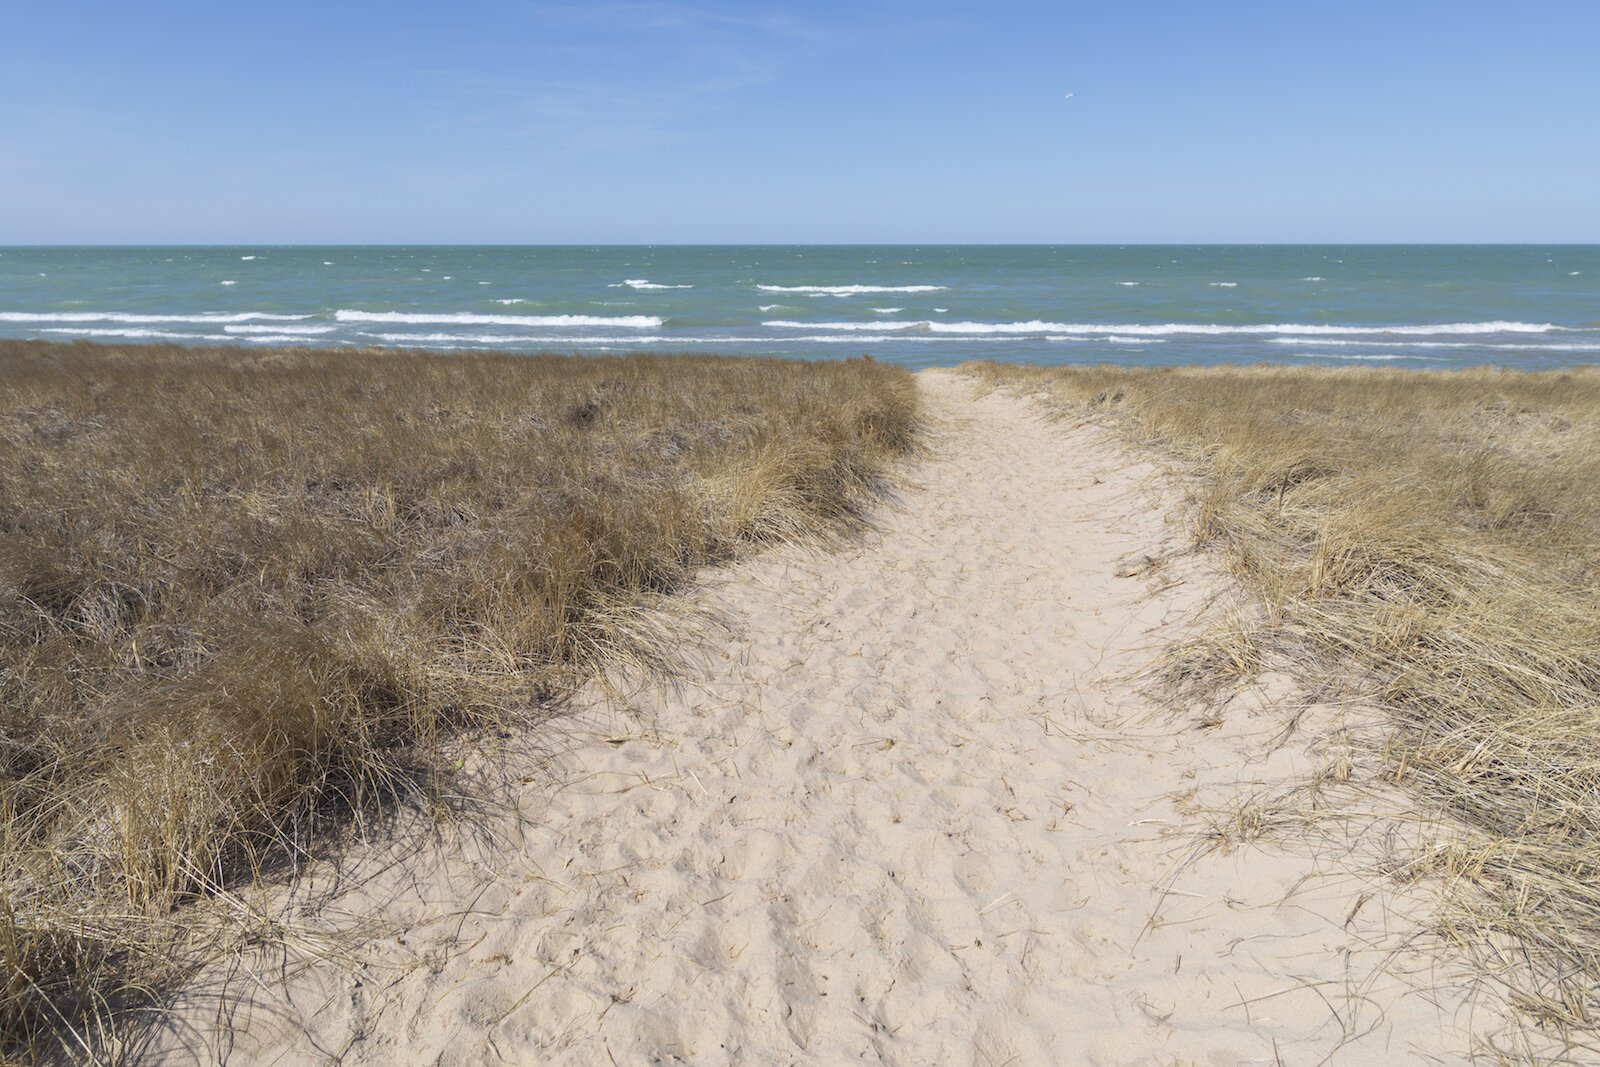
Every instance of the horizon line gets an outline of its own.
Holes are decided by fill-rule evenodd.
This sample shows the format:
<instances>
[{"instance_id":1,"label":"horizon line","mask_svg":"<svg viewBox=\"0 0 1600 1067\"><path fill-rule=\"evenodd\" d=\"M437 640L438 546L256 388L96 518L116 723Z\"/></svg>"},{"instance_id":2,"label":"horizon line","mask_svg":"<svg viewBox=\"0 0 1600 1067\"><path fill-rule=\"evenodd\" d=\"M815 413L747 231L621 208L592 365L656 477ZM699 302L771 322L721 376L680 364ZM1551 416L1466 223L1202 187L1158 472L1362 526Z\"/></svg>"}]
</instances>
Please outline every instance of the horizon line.
<instances>
[{"instance_id":1,"label":"horizon line","mask_svg":"<svg viewBox=\"0 0 1600 1067\"><path fill-rule=\"evenodd\" d=\"M340 242L322 241L110 242L30 242L0 243L0 249L221 248L255 247L268 248L713 248L747 247L914 248L921 247L1014 248L1235 247L1600 247L1600 240L1586 241L1339 241L982 241L805 241L661 242L657 241L539 242L433 241Z\"/></svg>"}]
</instances>

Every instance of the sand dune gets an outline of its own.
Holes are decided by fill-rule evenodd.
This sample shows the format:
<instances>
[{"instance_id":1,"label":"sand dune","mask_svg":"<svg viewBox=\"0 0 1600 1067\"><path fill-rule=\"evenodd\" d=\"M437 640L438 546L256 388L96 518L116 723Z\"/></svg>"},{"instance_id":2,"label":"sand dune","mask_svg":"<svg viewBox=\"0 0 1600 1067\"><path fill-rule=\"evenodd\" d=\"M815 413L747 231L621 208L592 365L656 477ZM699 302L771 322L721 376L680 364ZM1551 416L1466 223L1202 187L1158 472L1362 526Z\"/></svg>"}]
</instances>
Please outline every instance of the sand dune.
<instances>
[{"instance_id":1,"label":"sand dune","mask_svg":"<svg viewBox=\"0 0 1600 1067\"><path fill-rule=\"evenodd\" d=\"M597 698L563 724L559 751L527 783L495 842L472 837L355 861L305 928L372 931L347 961L295 968L296 956L204 976L162 1040L166 1062L557 1063L1209 1064L1447 1062L1518 1039L1516 1030L1420 932L1426 891L1366 877L1363 860L1405 823L1358 812L1318 839L1202 848L1210 813L1302 779L1339 729L1370 730L1357 712L1312 705L1290 731L1286 709L1306 702L1291 678L1271 674L1220 712L1161 705L1135 675L1207 610L1225 608L1231 586L1207 560L1187 553L1174 491L1155 470L1093 432L1049 422L1016 396L973 397L970 382L934 371L921 376L931 423L930 450L868 536L839 551L783 549L711 574L693 599L727 626L680 689L641 696L630 713Z\"/></svg>"}]
</instances>

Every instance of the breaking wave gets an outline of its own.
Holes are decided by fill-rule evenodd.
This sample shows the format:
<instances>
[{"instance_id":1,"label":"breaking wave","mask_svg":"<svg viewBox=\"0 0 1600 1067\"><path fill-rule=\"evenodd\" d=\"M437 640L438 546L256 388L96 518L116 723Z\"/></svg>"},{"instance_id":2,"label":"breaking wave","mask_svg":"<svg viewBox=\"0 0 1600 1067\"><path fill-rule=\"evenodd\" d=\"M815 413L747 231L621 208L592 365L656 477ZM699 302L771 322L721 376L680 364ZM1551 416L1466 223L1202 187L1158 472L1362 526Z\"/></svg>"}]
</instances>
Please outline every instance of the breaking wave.
<instances>
[{"instance_id":1,"label":"breaking wave","mask_svg":"<svg viewBox=\"0 0 1600 1067\"><path fill-rule=\"evenodd\" d=\"M662 327L664 319L653 316L596 316L574 315L525 316L470 313L446 313L367 312L341 309L334 314L338 322L446 325L454 324L475 325L541 327L609 327L631 329L650 329Z\"/></svg>"},{"instance_id":2,"label":"breaking wave","mask_svg":"<svg viewBox=\"0 0 1600 1067\"><path fill-rule=\"evenodd\" d=\"M933 285L885 286L863 285L819 286L781 286L758 284L756 289L769 292L810 293L822 295L850 295L874 293L917 293L943 291L949 287Z\"/></svg>"},{"instance_id":3,"label":"breaking wave","mask_svg":"<svg viewBox=\"0 0 1600 1067\"><path fill-rule=\"evenodd\" d=\"M1294 335L1350 337L1375 336L1441 336L1572 332L1571 328L1542 324L1503 321L1387 326L1290 324L1235 325L1174 323L1158 324L1106 323L1069 323L1037 321L985 323L979 322L939 322L928 320L897 322L805 322L790 320L771 320L762 324L772 328L861 332L927 331L932 333L987 334L1094 334L1145 337L1218 335Z\"/></svg>"},{"instance_id":4,"label":"breaking wave","mask_svg":"<svg viewBox=\"0 0 1600 1067\"><path fill-rule=\"evenodd\" d=\"M232 322L267 321L289 322L314 318L311 314L284 315L261 312L179 314L148 314L113 312L0 312L0 322L26 323L35 322L85 323L100 322L139 324L185 323L202 324L219 324Z\"/></svg>"}]
</instances>

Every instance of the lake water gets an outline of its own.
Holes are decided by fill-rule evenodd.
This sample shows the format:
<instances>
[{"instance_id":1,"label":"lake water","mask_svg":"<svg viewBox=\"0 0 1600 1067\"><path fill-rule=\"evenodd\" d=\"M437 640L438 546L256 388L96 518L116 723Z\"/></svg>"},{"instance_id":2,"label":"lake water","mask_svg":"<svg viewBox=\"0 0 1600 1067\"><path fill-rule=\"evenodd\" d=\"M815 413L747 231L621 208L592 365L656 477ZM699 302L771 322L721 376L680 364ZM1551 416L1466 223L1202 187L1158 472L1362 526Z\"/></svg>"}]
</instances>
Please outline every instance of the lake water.
<instances>
[{"instance_id":1,"label":"lake water","mask_svg":"<svg viewBox=\"0 0 1600 1067\"><path fill-rule=\"evenodd\" d=\"M1489 364L1534 369L1600 362L1600 246L1135 246L974 246L230 247L0 248L0 336L115 342L162 341L241 345L391 346L449 350L592 352L722 352L829 358L863 354L920 368L988 358L1027 363L1208 364L1261 361L1441 367Z\"/></svg>"}]
</instances>

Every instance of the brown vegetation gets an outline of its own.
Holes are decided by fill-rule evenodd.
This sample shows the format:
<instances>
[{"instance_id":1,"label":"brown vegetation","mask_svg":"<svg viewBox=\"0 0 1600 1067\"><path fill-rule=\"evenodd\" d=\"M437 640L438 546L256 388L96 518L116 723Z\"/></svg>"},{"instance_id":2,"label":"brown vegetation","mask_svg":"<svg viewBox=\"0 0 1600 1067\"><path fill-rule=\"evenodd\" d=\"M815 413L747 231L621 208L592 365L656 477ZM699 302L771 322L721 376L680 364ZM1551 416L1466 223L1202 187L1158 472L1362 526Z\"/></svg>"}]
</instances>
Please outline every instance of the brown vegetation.
<instances>
[{"instance_id":1,"label":"brown vegetation","mask_svg":"<svg viewBox=\"0 0 1600 1067\"><path fill-rule=\"evenodd\" d=\"M1398 728L1387 749L1387 775L1474 828L1415 860L1450 877L1452 903L1443 928L1511 978L1523 1007L1558 1026L1600 1026L1600 369L1527 374L1486 369L1450 373L1289 368L1025 368L985 364L964 368L982 380L1040 391L1071 413L1101 419L1186 461L1193 472L1198 540L1220 547L1264 609L1240 655L1288 654L1304 668L1362 678L1393 715Z\"/></svg>"},{"instance_id":2,"label":"brown vegetation","mask_svg":"<svg viewBox=\"0 0 1600 1067\"><path fill-rule=\"evenodd\" d=\"M0 343L0 1053L18 1057L103 1055L120 1007L177 978L216 937L200 934L209 905L299 860L338 830L409 800L429 801L457 761L450 740L533 719L579 680L620 661L659 668L672 654L649 608L700 565L728 557L742 544L814 534L853 518L888 459L911 448L917 403L909 374L871 361L820 363L668 357L591 358L447 356L397 352L199 349Z\"/></svg>"}]
</instances>

